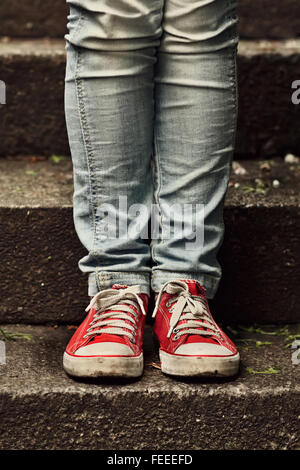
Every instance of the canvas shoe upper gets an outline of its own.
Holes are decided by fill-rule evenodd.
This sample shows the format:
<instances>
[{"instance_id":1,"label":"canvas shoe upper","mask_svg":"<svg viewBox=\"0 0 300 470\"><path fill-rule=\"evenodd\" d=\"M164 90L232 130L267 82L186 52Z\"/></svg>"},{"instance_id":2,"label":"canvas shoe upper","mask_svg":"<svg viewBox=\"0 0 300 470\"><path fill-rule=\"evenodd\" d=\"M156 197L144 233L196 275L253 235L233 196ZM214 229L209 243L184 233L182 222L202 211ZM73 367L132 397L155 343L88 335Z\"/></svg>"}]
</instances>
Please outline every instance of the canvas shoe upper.
<instances>
[{"instance_id":1,"label":"canvas shoe upper","mask_svg":"<svg viewBox=\"0 0 300 470\"><path fill-rule=\"evenodd\" d=\"M148 295L140 293L140 286L126 286L114 284L112 288L101 291L93 297L86 310L88 314L69 342L64 355L64 368L70 375L87 376L115 375L128 376L137 376L142 374L143 360L142 344L144 328L148 304Z\"/></svg>"},{"instance_id":2,"label":"canvas shoe upper","mask_svg":"<svg viewBox=\"0 0 300 470\"><path fill-rule=\"evenodd\" d=\"M163 372L175 375L232 375L238 371L239 354L234 344L216 323L211 314L205 294L205 289L197 280L175 280L165 283L157 297L153 317L155 317L154 332L160 342L160 355Z\"/></svg>"}]
</instances>

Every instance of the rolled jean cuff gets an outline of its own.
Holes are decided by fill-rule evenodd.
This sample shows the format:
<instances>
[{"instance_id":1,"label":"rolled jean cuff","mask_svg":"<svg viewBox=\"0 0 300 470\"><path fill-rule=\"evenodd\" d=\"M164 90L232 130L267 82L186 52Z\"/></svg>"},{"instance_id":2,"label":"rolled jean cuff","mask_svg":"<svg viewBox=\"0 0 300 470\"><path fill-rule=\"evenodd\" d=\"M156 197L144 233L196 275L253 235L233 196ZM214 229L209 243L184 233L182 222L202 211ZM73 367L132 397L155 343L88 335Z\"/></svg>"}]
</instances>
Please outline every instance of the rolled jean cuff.
<instances>
[{"instance_id":1,"label":"rolled jean cuff","mask_svg":"<svg viewBox=\"0 0 300 470\"><path fill-rule=\"evenodd\" d=\"M145 293L150 295L150 273L132 272L111 272L97 271L88 275L88 295L93 296L97 294L100 290L111 288L114 284L127 285L127 286L138 285L141 287L141 293Z\"/></svg>"},{"instance_id":2,"label":"rolled jean cuff","mask_svg":"<svg viewBox=\"0 0 300 470\"><path fill-rule=\"evenodd\" d=\"M159 270L152 272L151 283L151 287L154 292L159 292L162 287L166 282L179 279L186 280L197 280L206 290L206 297L209 299L213 299L218 289L220 279L203 273L195 272L178 272L158 271Z\"/></svg>"}]
</instances>

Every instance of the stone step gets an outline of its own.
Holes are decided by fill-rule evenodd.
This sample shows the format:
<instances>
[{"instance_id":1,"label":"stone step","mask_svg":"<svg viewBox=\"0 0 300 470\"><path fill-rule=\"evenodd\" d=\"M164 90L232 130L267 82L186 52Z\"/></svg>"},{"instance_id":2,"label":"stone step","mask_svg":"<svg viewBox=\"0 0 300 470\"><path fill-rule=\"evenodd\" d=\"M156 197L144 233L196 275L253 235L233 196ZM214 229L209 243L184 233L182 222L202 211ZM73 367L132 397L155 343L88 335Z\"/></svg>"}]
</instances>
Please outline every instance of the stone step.
<instances>
[{"instance_id":1,"label":"stone step","mask_svg":"<svg viewBox=\"0 0 300 470\"><path fill-rule=\"evenodd\" d=\"M86 254L74 231L72 212L72 171L70 159L66 159L58 163L36 157L21 157L17 159L0 159L0 265L0 322L8 323L54 324L80 322L87 303L87 292L86 277L78 272L77 261ZM299 289L300 267L298 262L300 249L299 235L300 231L300 165L288 165L280 159L273 159L268 164L257 161L243 161L243 166L247 173L242 176L233 172L225 206L226 234L220 257L223 268L223 278L217 297L212 305L217 317L227 322L291 323L300 321L300 293ZM279 187L273 188L274 179L279 182Z\"/></svg>"},{"instance_id":2,"label":"stone step","mask_svg":"<svg viewBox=\"0 0 300 470\"><path fill-rule=\"evenodd\" d=\"M0 127L4 129L0 143L0 156L36 153L49 156L53 153L68 155L69 151L64 114L64 103L65 45L63 40L11 40L0 44L0 78L7 84L7 104L3 106L0 118ZM300 135L298 131L298 124L300 117L300 105L293 104L291 99L293 91L292 84L300 74L300 40L284 41L241 41L239 48L239 116L236 154L237 158L275 156L281 156L286 152L300 153Z\"/></svg>"},{"instance_id":3,"label":"stone step","mask_svg":"<svg viewBox=\"0 0 300 470\"><path fill-rule=\"evenodd\" d=\"M62 38L66 31L67 17L69 11L68 5L65 0L24 0L20 2L17 0L2 0L0 5L1 29L1 35L6 36L36 38L45 36L55 38ZM241 37L250 38L288 38L300 36L300 26L299 7L298 0L258 0L239 0L240 33Z\"/></svg>"},{"instance_id":4,"label":"stone step","mask_svg":"<svg viewBox=\"0 0 300 470\"><path fill-rule=\"evenodd\" d=\"M300 450L299 429L300 407L299 366L292 363L292 349L286 349L283 337L258 334L243 333L243 338L236 340L241 356L241 366L239 375L233 379L177 379L166 376L161 373L158 355L153 346L150 327L146 327L144 346L145 368L144 375L140 380L126 381L104 379L75 381L66 375L62 368L62 357L66 344L74 332L72 327L61 326L55 329L50 327L15 325L1 325L2 329L7 333L17 332L29 335L30 340L20 338L15 341L6 341L6 365L0 363L0 449L11 450L34 449L119 450L123 449L136 450L248 450ZM258 347L256 341L272 343Z\"/></svg>"}]
</instances>

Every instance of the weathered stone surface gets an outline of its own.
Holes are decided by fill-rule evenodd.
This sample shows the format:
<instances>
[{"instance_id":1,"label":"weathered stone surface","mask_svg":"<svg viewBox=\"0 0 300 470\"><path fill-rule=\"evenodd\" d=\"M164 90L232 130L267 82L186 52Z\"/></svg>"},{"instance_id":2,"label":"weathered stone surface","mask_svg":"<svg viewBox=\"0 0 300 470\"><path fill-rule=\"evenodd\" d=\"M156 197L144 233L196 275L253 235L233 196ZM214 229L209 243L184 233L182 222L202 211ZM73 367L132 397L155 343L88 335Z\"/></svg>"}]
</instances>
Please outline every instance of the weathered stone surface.
<instances>
[{"instance_id":1,"label":"weathered stone surface","mask_svg":"<svg viewBox=\"0 0 300 470\"><path fill-rule=\"evenodd\" d=\"M69 8L65 0L25 0L21 2L14 0L2 0L0 6L1 28L1 35L6 36L22 38L37 38L42 37L61 38L66 32L67 16L69 12Z\"/></svg>"},{"instance_id":2,"label":"weathered stone surface","mask_svg":"<svg viewBox=\"0 0 300 470\"><path fill-rule=\"evenodd\" d=\"M1 229L0 248L0 321L8 323L67 323L80 321L87 303L86 277L78 272L77 261L86 254L74 233L72 211L72 175L71 162L67 160L56 165L48 161L32 163L25 158L16 161L0 159L0 225ZM260 169L259 161L242 162L248 172L245 176L232 175L232 185L237 183L241 186L236 189L231 185L228 193L225 210L226 236L220 255L223 271L223 279L213 307L221 321L276 323L300 321L299 306L300 302L299 291L300 267L298 262L300 249L299 235L300 231L299 167L285 165L279 159L273 161L269 172ZM263 182L268 194L257 192L255 180L258 176ZM276 190L272 186L273 179L278 179L281 184Z\"/></svg>"},{"instance_id":3,"label":"weathered stone surface","mask_svg":"<svg viewBox=\"0 0 300 470\"><path fill-rule=\"evenodd\" d=\"M70 153L67 137L64 110L64 90L65 56L64 40L24 40L0 43L0 76L7 86L7 104L1 106L0 125L3 130L0 145L0 156L38 153L36 154L49 155L56 153L66 155ZM300 105L293 104L291 100L292 92L291 85L300 75L300 40L281 42L263 41L259 42L241 41L239 47L239 116L236 154L237 158L282 155L286 152L300 152L300 135L298 131L298 124L300 117Z\"/></svg>"},{"instance_id":4,"label":"weathered stone surface","mask_svg":"<svg viewBox=\"0 0 300 470\"><path fill-rule=\"evenodd\" d=\"M257 156L282 155L287 151L300 152L300 135L297 129L297 123L300 118L300 105L293 104L291 97L295 90L291 88L292 84L300 75L300 41L241 41L239 45L239 66L238 70L239 84L239 112L237 142L237 155Z\"/></svg>"},{"instance_id":5,"label":"weathered stone surface","mask_svg":"<svg viewBox=\"0 0 300 470\"><path fill-rule=\"evenodd\" d=\"M282 337L246 334L251 342L239 344L242 362L240 374L232 380L212 379L176 379L165 376L155 366L159 365L158 353L153 350L150 328L145 329L145 371L141 380L133 381L104 380L94 381L74 381L66 376L62 368L62 355L65 347L74 330L67 330L64 326L59 328L3 325L4 330L32 334L32 341L19 340L6 342L7 354L7 365L0 365L0 449L112 449L150 449L154 450L231 449L299 449L299 423L300 407L299 366L291 364L291 349L285 349ZM277 375L251 374L246 368L261 372L271 367L281 371ZM272 345L256 348L254 339L271 341Z\"/></svg>"},{"instance_id":6,"label":"weathered stone surface","mask_svg":"<svg viewBox=\"0 0 300 470\"><path fill-rule=\"evenodd\" d=\"M7 43L0 43L0 76L6 85L6 104L1 106L0 125L3 131L0 146L0 155L9 154L30 154L34 153L50 155L54 153L67 154L69 151L63 105L64 76L65 70L65 56L64 43L60 41L37 40L33 41L14 41Z\"/></svg>"},{"instance_id":7,"label":"weathered stone surface","mask_svg":"<svg viewBox=\"0 0 300 470\"><path fill-rule=\"evenodd\" d=\"M46 36L54 38L62 38L66 31L67 17L69 9L65 0L24 0L20 2L17 0L2 0L0 6L1 28L1 34L5 36L34 38ZM250 38L288 38L300 36L300 28L299 7L298 0L248 0L239 0L240 33L241 37Z\"/></svg>"},{"instance_id":8,"label":"weathered stone surface","mask_svg":"<svg viewBox=\"0 0 300 470\"><path fill-rule=\"evenodd\" d=\"M298 0L287 0L283 1L279 0L239 0L239 16L240 20L239 29L241 38L254 39L258 38L265 39L295 38L300 36L300 24L299 5Z\"/></svg>"}]
</instances>

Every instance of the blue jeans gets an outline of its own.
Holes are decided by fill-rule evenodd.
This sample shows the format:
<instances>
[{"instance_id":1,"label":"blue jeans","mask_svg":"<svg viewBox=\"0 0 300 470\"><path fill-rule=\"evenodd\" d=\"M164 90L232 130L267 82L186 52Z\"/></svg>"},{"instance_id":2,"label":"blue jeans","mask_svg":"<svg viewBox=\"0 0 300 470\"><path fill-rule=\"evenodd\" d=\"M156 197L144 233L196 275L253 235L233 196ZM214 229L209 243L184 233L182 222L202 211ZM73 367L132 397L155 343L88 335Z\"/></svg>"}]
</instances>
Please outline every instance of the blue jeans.
<instances>
[{"instance_id":1,"label":"blue jeans","mask_svg":"<svg viewBox=\"0 0 300 470\"><path fill-rule=\"evenodd\" d=\"M237 107L236 66L237 32L236 0L66 0L70 7L66 40L67 61L65 79L65 115L74 171L74 224L80 240L87 250L87 255L78 262L80 270L89 274L89 295L94 295L101 289L110 287L114 284L140 284L144 293L151 287L156 293L166 281L176 279L196 279L207 289L207 298L214 298L221 276L221 268L217 260L217 253L224 235L223 206L230 173L235 140ZM188 232L182 232L181 236L174 236L176 224L183 222L183 205L191 206L190 219L201 227L201 243L187 245ZM149 221L158 220L158 235L145 236ZM113 236L108 233L108 207L118 229ZM120 224L124 221L131 226L126 236L120 236ZM167 219L171 228L167 236L161 235Z\"/></svg>"}]
</instances>

